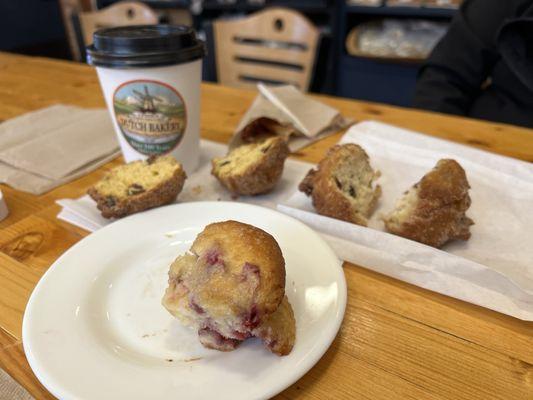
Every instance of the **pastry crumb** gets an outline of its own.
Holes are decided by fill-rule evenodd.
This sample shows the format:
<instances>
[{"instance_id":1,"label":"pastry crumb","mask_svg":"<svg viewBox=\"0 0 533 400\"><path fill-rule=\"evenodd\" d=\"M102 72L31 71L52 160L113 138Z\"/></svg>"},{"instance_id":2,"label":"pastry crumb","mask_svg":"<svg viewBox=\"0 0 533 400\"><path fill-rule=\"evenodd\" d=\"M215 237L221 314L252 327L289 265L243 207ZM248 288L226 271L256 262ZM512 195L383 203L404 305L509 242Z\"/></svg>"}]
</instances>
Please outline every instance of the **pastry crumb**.
<instances>
[{"instance_id":1,"label":"pastry crumb","mask_svg":"<svg viewBox=\"0 0 533 400\"><path fill-rule=\"evenodd\" d=\"M197 358L184 359L183 362L192 362L200 360L202 360L202 357L195 357Z\"/></svg>"},{"instance_id":2,"label":"pastry crumb","mask_svg":"<svg viewBox=\"0 0 533 400\"><path fill-rule=\"evenodd\" d=\"M191 188L191 192L195 195L199 195L201 194L203 190L202 186L198 185Z\"/></svg>"}]
</instances>

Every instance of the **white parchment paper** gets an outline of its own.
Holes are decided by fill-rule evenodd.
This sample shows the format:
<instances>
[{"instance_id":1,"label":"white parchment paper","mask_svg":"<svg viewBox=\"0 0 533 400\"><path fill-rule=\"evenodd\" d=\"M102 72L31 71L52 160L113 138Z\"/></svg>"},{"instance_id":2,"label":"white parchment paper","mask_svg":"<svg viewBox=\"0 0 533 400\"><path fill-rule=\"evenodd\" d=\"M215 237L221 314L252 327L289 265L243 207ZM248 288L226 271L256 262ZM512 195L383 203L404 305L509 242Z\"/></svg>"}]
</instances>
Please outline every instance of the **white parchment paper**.
<instances>
[{"instance_id":1,"label":"white parchment paper","mask_svg":"<svg viewBox=\"0 0 533 400\"><path fill-rule=\"evenodd\" d=\"M533 165L513 159L492 154L376 122L367 121L354 126L343 136L341 143L353 142L362 146L368 153L373 167L381 171L380 183L384 193L367 228L316 215L309 198L295 190L292 196L278 207L279 210L295 217L327 235L329 242L341 258L422 287L527 320L533 320ZM383 213L390 211L401 194L433 167L440 158L454 158L464 167L471 186L472 205L467 213L475 222L470 240L450 243L440 250L386 233L380 218Z\"/></svg>"},{"instance_id":2,"label":"white parchment paper","mask_svg":"<svg viewBox=\"0 0 533 400\"><path fill-rule=\"evenodd\" d=\"M237 200L275 208L301 220L322 234L340 258L424 288L526 320L533 320L533 165L524 162L488 153L380 123L368 121L353 126L342 138L343 143L354 142L362 146L369 155L373 166L381 171L382 198L368 228L362 227L315 214L310 199L296 189L312 164L288 160L281 181L273 192L267 195L254 197L242 197ZM422 177L441 158L454 158L464 167L471 186L472 205L467 214L475 221L470 241L451 243L441 250L386 233L379 214L390 210L401 193ZM226 153L226 146L203 140L201 144L201 166L188 180L177 202L212 200L233 200L210 174L210 159ZM57 217L92 231L112 222L101 217L93 201L85 196L78 200L66 199L58 201L64 208Z\"/></svg>"}]
</instances>

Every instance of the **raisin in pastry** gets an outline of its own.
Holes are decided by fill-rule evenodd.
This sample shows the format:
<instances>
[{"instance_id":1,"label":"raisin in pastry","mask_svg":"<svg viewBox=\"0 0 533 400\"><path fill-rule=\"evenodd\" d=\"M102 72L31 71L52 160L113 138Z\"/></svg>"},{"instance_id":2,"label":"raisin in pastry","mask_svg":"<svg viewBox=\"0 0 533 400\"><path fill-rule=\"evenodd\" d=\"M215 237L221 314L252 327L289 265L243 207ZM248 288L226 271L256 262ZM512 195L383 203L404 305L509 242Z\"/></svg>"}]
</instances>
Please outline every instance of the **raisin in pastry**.
<instances>
[{"instance_id":1,"label":"raisin in pastry","mask_svg":"<svg viewBox=\"0 0 533 400\"><path fill-rule=\"evenodd\" d=\"M184 324L197 330L200 341L205 347L222 351L231 351L247 338L254 337L260 338L269 350L278 355L287 355L291 350L295 340L295 321L292 309L285 295L285 265L282 253L275 239L264 231L253 226L235 221L226 221L208 225L197 237L188 252L178 257L170 266L168 287L162 301L163 306Z\"/></svg>"},{"instance_id":2,"label":"raisin in pastry","mask_svg":"<svg viewBox=\"0 0 533 400\"><path fill-rule=\"evenodd\" d=\"M441 159L437 165L399 199L394 210L384 218L386 228L389 232L435 247L441 247L447 242L454 239L468 240L470 236L470 227L474 222L464 214L472 202L468 193L469 186L464 169L455 160L447 159Z\"/></svg>"},{"instance_id":3,"label":"raisin in pastry","mask_svg":"<svg viewBox=\"0 0 533 400\"><path fill-rule=\"evenodd\" d=\"M375 179L380 175L370 167L368 155L359 145L351 144L337 145L331 148L315 169L310 170L299 186L299 190L311 196L313 205L318 213L327 216L365 226L367 225L367 220L374 210L381 193L381 187L375 184Z\"/></svg>"},{"instance_id":4,"label":"raisin in pastry","mask_svg":"<svg viewBox=\"0 0 533 400\"><path fill-rule=\"evenodd\" d=\"M253 195L265 193L271 190L279 180L282 174L285 160L289 153L289 149L284 139L280 137L271 137L261 142L242 145L231 151L226 157L212 159L212 173L219 181L224 186L232 193L236 195Z\"/></svg>"},{"instance_id":5,"label":"raisin in pastry","mask_svg":"<svg viewBox=\"0 0 533 400\"><path fill-rule=\"evenodd\" d=\"M105 218L118 218L148 209L173 202L181 191L186 179L186 175L181 165L171 156L151 157L144 161L136 161L123 165L114 168L92 187L88 190L88 194L97 202L97 207Z\"/></svg>"}]
</instances>

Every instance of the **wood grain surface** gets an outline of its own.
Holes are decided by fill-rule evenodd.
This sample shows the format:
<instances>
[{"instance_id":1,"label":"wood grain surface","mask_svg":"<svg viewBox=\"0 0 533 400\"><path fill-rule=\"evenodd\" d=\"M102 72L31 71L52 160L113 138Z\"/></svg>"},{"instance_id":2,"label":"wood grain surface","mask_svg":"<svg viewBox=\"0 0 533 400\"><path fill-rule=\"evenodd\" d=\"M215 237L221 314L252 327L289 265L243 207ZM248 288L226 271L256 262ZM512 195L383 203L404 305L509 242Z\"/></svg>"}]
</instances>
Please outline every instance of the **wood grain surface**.
<instances>
[{"instance_id":1,"label":"wood grain surface","mask_svg":"<svg viewBox=\"0 0 533 400\"><path fill-rule=\"evenodd\" d=\"M525 322L404 283L351 264L344 265L348 288L348 302L345 317L338 336L326 354L311 371L276 398L282 399L384 399L533 400L533 323ZM123 161L119 158L90 174L38 197L1 185L10 211L9 217L0 224L0 365L38 399L53 398L35 378L25 358L21 342L21 324L24 309L30 293L46 269L68 248L87 235L86 231L56 219L59 207L53 203L59 198L78 197L108 169ZM61 103L90 107L103 107L104 103L95 73L91 67L74 63L0 53L0 121L52 104ZM533 161L533 130L364 102L320 96L321 100L341 110L345 115L359 120L374 119L528 161ZM226 143L235 126L255 96L255 92L205 84L202 89L201 137ZM293 157L316 162L340 137L340 133L302 150Z\"/></svg>"}]
</instances>

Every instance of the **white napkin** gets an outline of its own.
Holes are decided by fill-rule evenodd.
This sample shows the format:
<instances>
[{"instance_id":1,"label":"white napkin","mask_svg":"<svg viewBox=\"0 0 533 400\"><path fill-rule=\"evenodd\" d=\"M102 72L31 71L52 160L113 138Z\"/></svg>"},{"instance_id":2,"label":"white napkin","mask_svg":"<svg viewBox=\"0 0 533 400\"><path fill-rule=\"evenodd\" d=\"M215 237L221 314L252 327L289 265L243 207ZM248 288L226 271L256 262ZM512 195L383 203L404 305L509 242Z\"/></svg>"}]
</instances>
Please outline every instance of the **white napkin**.
<instances>
[{"instance_id":1,"label":"white napkin","mask_svg":"<svg viewBox=\"0 0 533 400\"><path fill-rule=\"evenodd\" d=\"M533 166L524 162L484 152L376 122L363 122L351 128L341 142L357 142L367 151L374 167L382 172L381 182L383 193L378 209L367 228L318 215L313 210L310 200L297 190L297 186L310 168L310 164L288 160L280 183L271 194L254 197L243 197L238 200L272 207L299 219L323 234L340 258L424 288L526 320L533 320L533 215L530 208L533 203ZM467 242L455 242L440 250L383 232L383 225L379 218L379 212L390 210L401 193L422 177L441 158L454 158L465 167L471 187L472 205L467 214L477 223L472 228L472 238ZM179 197L179 202L206 200L229 200L230 196L210 174L210 158L226 153L226 146L202 140L202 167L187 180L184 190ZM61 200L57 202L64 207L58 217L93 231L111 222L102 218L90 197L77 200Z\"/></svg>"}]
</instances>

